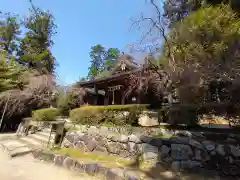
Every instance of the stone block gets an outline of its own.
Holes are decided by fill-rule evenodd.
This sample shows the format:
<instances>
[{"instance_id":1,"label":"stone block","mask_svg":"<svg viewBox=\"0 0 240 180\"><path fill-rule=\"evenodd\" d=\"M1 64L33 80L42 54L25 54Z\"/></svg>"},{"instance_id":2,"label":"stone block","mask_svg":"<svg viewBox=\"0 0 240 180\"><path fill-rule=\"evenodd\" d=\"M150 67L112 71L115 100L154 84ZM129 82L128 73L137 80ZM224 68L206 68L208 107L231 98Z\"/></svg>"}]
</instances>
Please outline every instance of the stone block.
<instances>
[{"instance_id":1,"label":"stone block","mask_svg":"<svg viewBox=\"0 0 240 180\"><path fill-rule=\"evenodd\" d=\"M34 151L33 156L34 154L34 157L39 159L42 160L50 162L54 162L55 155L54 154L50 152L46 152L42 150L37 150L39 151Z\"/></svg>"},{"instance_id":2,"label":"stone block","mask_svg":"<svg viewBox=\"0 0 240 180\"><path fill-rule=\"evenodd\" d=\"M88 163L90 164L85 164L85 172L91 175L94 175L98 173L99 166L97 165L99 164L92 163Z\"/></svg>"},{"instance_id":3,"label":"stone block","mask_svg":"<svg viewBox=\"0 0 240 180\"><path fill-rule=\"evenodd\" d=\"M204 138L204 134L201 132L192 132L192 136L194 137L203 139Z\"/></svg>"},{"instance_id":4,"label":"stone block","mask_svg":"<svg viewBox=\"0 0 240 180\"><path fill-rule=\"evenodd\" d=\"M122 169L116 168L114 169L109 169L106 174L106 180L125 180L124 171Z\"/></svg>"},{"instance_id":5,"label":"stone block","mask_svg":"<svg viewBox=\"0 0 240 180\"><path fill-rule=\"evenodd\" d=\"M203 149L203 145L199 142L193 139L190 139L189 142L189 146L190 144L193 148L194 147L198 149Z\"/></svg>"},{"instance_id":6,"label":"stone block","mask_svg":"<svg viewBox=\"0 0 240 180\"><path fill-rule=\"evenodd\" d=\"M43 151L42 149L38 149L38 150L33 151L33 153L32 153L34 158L39 158ZM3 152L4 150L2 146L1 145L0 147Z\"/></svg>"},{"instance_id":7,"label":"stone block","mask_svg":"<svg viewBox=\"0 0 240 180\"><path fill-rule=\"evenodd\" d=\"M140 136L140 139L142 143L148 143L154 138L147 136Z\"/></svg>"},{"instance_id":8,"label":"stone block","mask_svg":"<svg viewBox=\"0 0 240 180\"><path fill-rule=\"evenodd\" d=\"M86 146L88 150L89 151L93 151L95 149L97 145L97 141L94 139L90 139L90 140L86 142Z\"/></svg>"},{"instance_id":9,"label":"stone block","mask_svg":"<svg viewBox=\"0 0 240 180\"><path fill-rule=\"evenodd\" d=\"M125 179L128 180L140 180L139 176L135 173L131 171L127 171L126 173L125 171Z\"/></svg>"},{"instance_id":10,"label":"stone block","mask_svg":"<svg viewBox=\"0 0 240 180\"><path fill-rule=\"evenodd\" d=\"M215 143L211 141L206 140L202 142L202 143L207 151L211 151L215 150Z\"/></svg>"},{"instance_id":11,"label":"stone block","mask_svg":"<svg viewBox=\"0 0 240 180\"><path fill-rule=\"evenodd\" d=\"M65 137L69 142L74 143L75 137L78 135L76 133L72 132L68 133L67 133Z\"/></svg>"},{"instance_id":12,"label":"stone block","mask_svg":"<svg viewBox=\"0 0 240 180\"><path fill-rule=\"evenodd\" d=\"M144 160L157 160L158 158L158 148L155 146L153 146L149 144L144 143L143 145L142 143L143 152L143 156Z\"/></svg>"},{"instance_id":13,"label":"stone block","mask_svg":"<svg viewBox=\"0 0 240 180\"><path fill-rule=\"evenodd\" d=\"M68 157L66 158L65 158L63 162L63 166L68 169L74 169L75 165L75 162L77 162L73 159L69 157Z\"/></svg>"},{"instance_id":14,"label":"stone block","mask_svg":"<svg viewBox=\"0 0 240 180\"><path fill-rule=\"evenodd\" d=\"M120 150L119 155L120 156L124 158L125 158L129 157L133 155L133 153L128 152L130 151L124 150Z\"/></svg>"},{"instance_id":15,"label":"stone block","mask_svg":"<svg viewBox=\"0 0 240 180\"><path fill-rule=\"evenodd\" d=\"M85 172L86 165L82 162L78 161L75 162L74 170L81 173L84 172Z\"/></svg>"},{"instance_id":16,"label":"stone block","mask_svg":"<svg viewBox=\"0 0 240 180\"><path fill-rule=\"evenodd\" d=\"M133 143L134 142L129 142L128 144L128 148L127 149L130 153L138 151L137 150L137 144Z\"/></svg>"},{"instance_id":17,"label":"stone block","mask_svg":"<svg viewBox=\"0 0 240 180\"><path fill-rule=\"evenodd\" d=\"M160 155L163 156L167 156L169 154L170 150L170 148L168 146L164 145L160 148Z\"/></svg>"},{"instance_id":18,"label":"stone block","mask_svg":"<svg viewBox=\"0 0 240 180\"><path fill-rule=\"evenodd\" d=\"M172 144L171 147L171 155L172 159L177 160L188 160L192 155L193 157L193 153L192 150L189 145L177 144Z\"/></svg>"},{"instance_id":19,"label":"stone block","mask_svg":"<svg viewBox=\"0 0 240 180\"><path fill-rule=\"evenodd\" d=\"M64 161L65 157L61 155L55 155L54 160L54 164L60 166L62 166Z\"/></svg>"},{"instance_id":20,"label":"stone block","mask_svg":"<svg viewBox=\"0 0 240 180\"><path fill-rule=\"evenodd\" d=\"M110 169L102 165L98 164L98 173L97 171L98 174L104 176L102 177L106 177L106 174L108 171Z\"/></svg>"},{"instance_id":21,"label":"stone block","mask_svg":"<svg viewBox=\"0 0 240 180\"><path fill-rule=\"evenodd\" d=\"M122 147L119 143L115 142L108 142L107 145L107 149L109 153L115 154L119 154L121 149L123 149L120 147Z\"/></svg>"},{"instance_id":22,"label":"stone block","mask_svg":"<svg viewBox=\"0 0 240 180\"><path fill-rule=\"evenodd\" d=\"M98 146L102 146L102 147L106 145L107 141L107 139L103 137L99 136L96 136L95 139L97 142Z\"/></svg>"},{"instance_id":23,"label":"stone block","mask_svg":"<svg viewBox=\"0 0 240 180\"><path fill-rule=\"evenodd\" d=\"M231 154L235 157L240 157L240 148L236 148L238 147L232 145L228 146L230 147Z\"/></svg>"},{"instance_id":24,"label":"stone block","mask_svg":"<svg viewBox=\"0 0 240 180\"><path fill-rule=\"evenodd\" d=\"M86 142L90 139L92 138L90 137L86 134L80 134L82 135L78 134L78 136L76 138L77 142L80 141Z\"/></svg>"},{"instance_id":25,"label":"stone block","mask_svg":"<svg viewBox=\"0 0 240 180\"><path fill-rule=\"evenodd\" d=\"M201 153L202 152L198 149L195 149L194 155L195 153L194 159L200 161L198 160L202 160Z\"/></svg>"},{"instance_id":26,"label":"stone block","mask_svg":"<svg viewBox=\"0 0 240 180\"><path fill-rule=\"evenodd\" d=\"M137 143L141 143L141 141L138 136L137 136L133 134L132 133L129 137L129 141L132 142Z\"/></svg>"},{"instance_id":27,"label":"stone block","mask_svg":"<svg viewBox=\"0 0 240 180\"><path fill-rule=\"evenodd\" d=\"M181 168L181 164L180 161L174 161L173 163L172 161L171 167L172 169L177 171Z\"/></svg>"},{"instance_id":28,"label":"stone block","mask_svg":"<svg viewBox=\"0 0 240 180\"><path fill-rule=\"evenodd\" d=\"M68 140L64 138L64 139L61 146L67 148L71 147L72 145L72 143L68 141Z\"/></svg>"},{"instance_id":29,"label":"stone block","mask_svg":"<svg viewBox=\"0 0 240 180\"><path fill-rule=\"evenodd\" d=\"M137 146L138 152L142 153L143 151L142 144L137 144Z\"/></svg>"},{"instance_id":30,"label":"stone block","mask_svg":"<svg viewBox=\"0 0 240 180\"><path fill-rule=\"evenodd\" d=\"M187 137L192 137L192 133L188 131L179 131L181 132L177 132L176 135L176 136Z\"/></svg>"},{"instance_id":31,"label":"stone block","mask_svg":"<svg viewBox=\"0 0 240 180\"><path fill-rule=\"evenodd\" d=\"M94 126L90 126L90 128L88 130L88 134L98 134L99 133L99 129L98 128Z\"/></svg>"},{"instance_id":32,"label":"stone block","mask_svg":"<svg viewBox=\"0 0 240 180\"><path fill-rule=\"evenodd\" d=\"M106 148L105 147L97 146L94 150L94 151L107 154L108 152Z\"/></svg>"},{"instance_id":33,"label":"stone block","mask_svg":"<svg viewBox=\"0 0 240 180\"><path fill-rule=\"evenodd\" d=\"M127 143L128 141L128 136L124 135L117 135L113 136L111 140L115 142Z\"/></svg>"},{"instance_id":34,"label":"stone block","mask_svg":"<svg viewBox=\"0 0 240 180\"><path fill-rule=\"evenodd\" d=\"M158 117L158 113L156 112L152 112L148 111L150 112L145 112L141 115L140 116L138 120L138 124L142 126L148 127L155 126L159 125Z\"/></svg>"},{"instance_id":35,"label":"stone block","mask_svg":"<svg viewBox=\"0 0 240 180\"><path fill-rule=\"evenodd\" d=\"M188 145L189 143L190 138L188 137L172 137L168 140L171 141L172 144L183 144Z\"/></svg>"},{"instance_id":36,"label":"stone block","mask_svg":"<svg viewBox=\"0 0 240 180\"><path fill-rule=\"evenodd\" d=\"M161 159L160 163L164 163L165 168L166 167L170 167L168 166L172 164L172 158L169 156L164 156L166 157L162 156Z\"/></svg>"},{"instance_id":37,"label":"stone block","mask_svg":"<svg viewBox=\"0 0 240 180\"><path fill-rule=\"evenodd\" d=\"M101 126L99 130L99 134L104 135L108 134L109 132L108 127L102 126Z\"/></svg>"},{"instance_id":38,"label":"stone block","mask_svg":"<svg viewBox=\"0 0 240 180\"><path fill-rule=\"evenodd\" d=\"M84 142L80 142L82 141L78 142L77 142L74 147L77 149L84 151L86 150L86 146L85 146Z\"/></svg>"},{"instance_id":39,"label":"stone block","mask_svg":"<svg viewBox=\"0 0 240 180\"><path fill-rule=\"evenodd\" d=\"M152 144L150 145L158 147L160 148L162 145L163 144L162 139L158 138L152 138L148 144Z\"/></svg>"},{"instance_id":40,"label":"stone block","mask_svg":"<svg viewBox=\"0 0 240 180\"><path fill-rule=\"evenodd\" d=\"M184 169L201 168L200 167L202 166L201 162L197 161L193 161L189 160L190 161L181 161L181 168Z\"/></svg>"}]
</instances>

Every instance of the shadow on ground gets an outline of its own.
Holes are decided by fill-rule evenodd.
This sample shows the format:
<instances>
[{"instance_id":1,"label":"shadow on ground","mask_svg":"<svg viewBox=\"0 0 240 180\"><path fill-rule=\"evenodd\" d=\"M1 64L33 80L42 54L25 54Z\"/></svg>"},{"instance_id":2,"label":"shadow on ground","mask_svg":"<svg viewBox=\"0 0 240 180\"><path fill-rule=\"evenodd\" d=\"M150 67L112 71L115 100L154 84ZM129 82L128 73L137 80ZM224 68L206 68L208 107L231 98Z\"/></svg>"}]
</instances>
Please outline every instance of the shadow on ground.
<instances>
[{"instance_id":1,"label":"shadow on ground","mask_svg":"<svg viewBox=\"0 0 240 180\"><path fill-rule=\"evenodd\" d=\"M202 166L196 167L189 167L188 161L176 161L171 158L171 148L170 148L168 155L170 156L164 157L161 153L161 151L158 147L158 155L155 161L153 161L145 167L143 167L142 160L143 159L142 155L137 155L133 163L127 167L143 172L146 177L155 179L168 180L230 180L237 179L237 176L240 177L240 162L239 158L233 159L234 163L233 164L229 158L233 158L232 156L226 157L228 156L219 155L216 151L208 152L210 155L209 159L200 160ZM167 144L171 146L171 144L183 144L189 145L185 142L191 138L187 137L179 136L175 136L168 139L162 139L163 143L161 144ZM156 141L152 140L146 143L152 146L156 146ZM225 151L227 155L231 149L227 148L229 144L225 144ZM206 139L198 139L200 138L194 140L196 140L202 144L202 141L206 141ZM221 142L221 144L226 141L218 141L217 143ZM192 160L190 161L197 162ZM217 138L218 136L214 137ZM181 167L180 169L179 164Z\"/></svg>"}]
</instances>

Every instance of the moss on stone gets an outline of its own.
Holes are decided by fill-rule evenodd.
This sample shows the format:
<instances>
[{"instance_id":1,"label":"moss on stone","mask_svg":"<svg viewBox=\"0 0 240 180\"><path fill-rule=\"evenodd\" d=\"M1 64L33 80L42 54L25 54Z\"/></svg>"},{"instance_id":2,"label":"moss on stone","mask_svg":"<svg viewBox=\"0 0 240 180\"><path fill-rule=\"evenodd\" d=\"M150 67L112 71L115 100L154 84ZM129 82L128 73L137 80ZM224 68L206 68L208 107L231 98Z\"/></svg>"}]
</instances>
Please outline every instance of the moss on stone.
<instances>
[{"instance_id":1,"label":"moss on stone","mask_svg":"<svg viewBox=\"0 0 240 180\"><path fill-rule=\"evenodd\" d=\"M52 151L59 154L64 155L83 161L96 161L105 164L107 167L109 164L110 168L111 166L122 167L130 165L132 162L133 161L116 156L106 155L94 152L83 152L79 150L72 148L54 148L50 150Z\"/></svg>"}]
</instances>

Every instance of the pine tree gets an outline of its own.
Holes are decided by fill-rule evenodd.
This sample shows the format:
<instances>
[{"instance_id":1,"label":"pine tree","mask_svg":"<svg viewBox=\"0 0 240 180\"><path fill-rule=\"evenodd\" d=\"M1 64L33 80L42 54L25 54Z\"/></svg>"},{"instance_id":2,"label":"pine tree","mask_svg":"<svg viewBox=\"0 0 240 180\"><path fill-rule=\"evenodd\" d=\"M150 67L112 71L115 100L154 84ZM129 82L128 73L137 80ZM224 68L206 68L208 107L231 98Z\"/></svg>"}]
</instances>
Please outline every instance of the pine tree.
<instances>
[{"instance_id":1,"label":"pine tree","mask_svg":"<svg viewBox=\"0 0 240 180\"><path fill-rule=\"evenodd\" d=\"M13 59L7 59L5 54L7 53L2 52L0 58L0 92L2 92L11 89L18 88L22 88L23 84L23 80L21 78L22 73L24 72L24 68Z\"/></svg>"}]
</instances>

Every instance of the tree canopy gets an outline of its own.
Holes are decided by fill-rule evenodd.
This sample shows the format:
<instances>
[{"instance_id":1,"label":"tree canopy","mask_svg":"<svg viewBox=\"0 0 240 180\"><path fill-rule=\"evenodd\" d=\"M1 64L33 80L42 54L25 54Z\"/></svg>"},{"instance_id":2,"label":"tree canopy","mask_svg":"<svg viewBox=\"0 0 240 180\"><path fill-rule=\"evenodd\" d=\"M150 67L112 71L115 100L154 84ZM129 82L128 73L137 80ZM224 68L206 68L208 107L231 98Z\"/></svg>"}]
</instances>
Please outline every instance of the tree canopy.
<instances>
[{"instance_id":1,"label":"tree canopy","mask_svg":"<svg viewBox=\"0 0 240 180\"><path fill-rule=\"evenodd\" d=\"M30 10L30 16L26 18L24 22L24 27L29 31L25 35L23 39L21 39L18 54L20 63L27 66L27 67L36 69L43 74L48 72L53 73L56 65L55 58L51 52L51 47L53 44L52 37L56 32L56 26L54 22L54 17L50 12L46 12L32 5L32 7Z\"/></svg>"},{"instance_id":2,"label":"tree canopy","mask_svg":"<svg viewBox=\"0 0 240 180\"><path fill-rule=\"evenodd\" d=\"M111 48L107 49L101 45L99 44L92 47L90 52L91 64L89 68L88 77L89 79L93 79L97 77L102 74L106 74L112 69L113 69L119 56L120 52L117 48Z\"/></svg>"},{"instance_id":3,"label":"tree canopy","mask_svg":"<svg viewBox=\"0 0 240 180\"><path fill-rule=\"evenodd\" d=\"M239 13L240 11L240 1L238 0L166 0L164 3L164 13L165 17L169 20L171 24L181 20L192 12L193 12L201 8L202 7L211 5L215 6L214 5L226 4L229 5L232 9Z\"/></svg>"},{"instance_id":4,"label":"tree canopy","mask_svg":"<svg viewBox=\"0 0 240 180\"><path fill-rule=\"evenodd\" d=\"M26 69L21 65L17 63L14 59L7 59L6 55L2 52L0 58L0 92L16 88L23 88L24 82L22 78L21 78Z\"/></svg>"},{"instance_id":5,"label":"tree canopy","mask_svg":"<svg viewBox=\"0 0 240 180\"><path fill-rule=\"evenodd\" d=\"M0 113L4 114L4 122L7 123L14 124L21 120L21 118L31 115L31 111L43 107L50 106L52 99L52 95L56 86L55 81L54 70L57 62L51 52L51 48L53 44L52 36L55 34L56 28L54 18L50 12L42 10L30 3L31 7L29 10L31 14L25 18L24 21L20 21L21 17L7 13L0 13L0 90Z\"/></svg>"},{"instance_id":6,"label":"tree canopy","mask_svg":"<svg viewBox=\"0 0 240 180\"><path fill-rule=\"evenodd\" d=\"M213 6L202 8L184 18L181 22L177 23L171 30L167 41L171 47L173 56L174 56L176 68L182 73L190 72L198 75L205 80L217 79L228 80L236 79L239 75L240 59L239 38L240 40L240 21L236 13L227 5L221 5L215 7ZM168 47L164 50L168 51Z\"/></svg>"},{"instance_id":7,"label":"tree canopy","mask_svg":"<svg viewBox=\"0 0 240 180\"><path fill-rule=\"evenodd\" d=\"M8 13L6 14L0 13L1 17L0 22L0 49L3 51L5 51L7 56L11 56L15 53L16 53L18 47L17 42L19 38L20 30L20 25L18 21L17 16L12 15Z\"/></svg>"}]
</instances>

